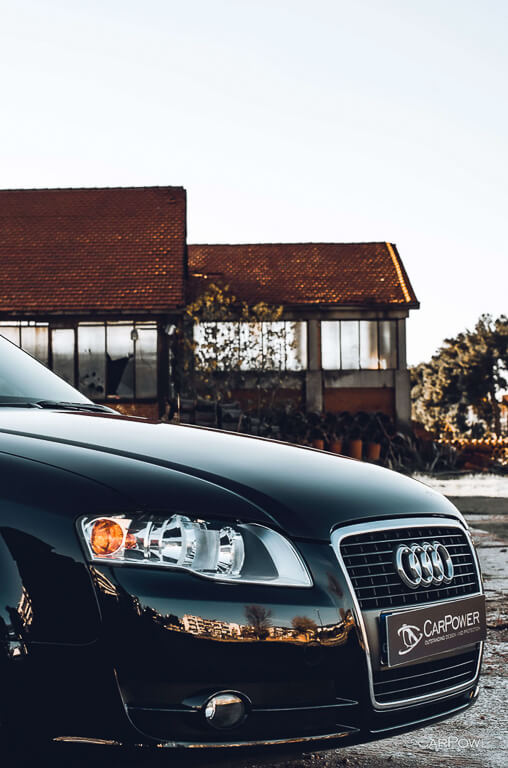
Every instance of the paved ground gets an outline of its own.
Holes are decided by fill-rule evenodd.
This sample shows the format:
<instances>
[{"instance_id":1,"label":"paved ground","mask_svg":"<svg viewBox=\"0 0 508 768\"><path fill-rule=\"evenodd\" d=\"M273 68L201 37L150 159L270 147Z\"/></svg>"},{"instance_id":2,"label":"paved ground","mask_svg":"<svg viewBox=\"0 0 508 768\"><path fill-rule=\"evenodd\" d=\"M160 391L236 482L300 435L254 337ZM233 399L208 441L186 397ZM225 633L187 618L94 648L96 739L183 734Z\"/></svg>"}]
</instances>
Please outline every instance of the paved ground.
<instances>
[{"instance_id":1,"label":"paved ground","mask_svg":"<svg viewBox=\"0 0 508 768\"><path fill-rule=\"evenodd\" d=\"M262 763L277 768L391 768L395 766L399 768L445 768L450 765L465 768L506 768L508 764L508 730L507 726L508 680L508 498L494 498L468 497L462 495L453 499L470 520L478 547L485 579L488 614L488 638L484 663L480 698L475 706L464 714L435 726L373 744L325 752L283 762ZM147 768L151 766L174 765L183 768L194 766L201 768L211 768L212 764L209 759L203 761L195 755L189 760L173 762L167 753L150 756L146 754L125 755L118 750L111 748L103 753L92 751L80 753L73 749L61 755L63 766L75 768L92 765L96 768ZM230 768L253 767L261 763L245 762L233 758L229 764Z\"/></svg>"}]
</instances>

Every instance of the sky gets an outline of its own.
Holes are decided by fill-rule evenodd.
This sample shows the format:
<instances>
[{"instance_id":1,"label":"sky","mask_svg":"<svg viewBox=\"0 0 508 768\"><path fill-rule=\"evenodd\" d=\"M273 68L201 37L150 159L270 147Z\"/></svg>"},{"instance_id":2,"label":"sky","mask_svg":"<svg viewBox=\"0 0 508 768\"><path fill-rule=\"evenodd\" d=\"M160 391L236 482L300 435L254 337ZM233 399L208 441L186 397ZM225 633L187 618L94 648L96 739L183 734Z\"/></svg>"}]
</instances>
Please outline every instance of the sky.
<instances>
[{"instance_id":1,"label":"sky","mask_svg":"<svg viewBox=\"0 0 508 768\"><path fill-rule=\"evenodd\" d=\"M444 339L474 325L480 313L507 314L508 261L506 228L508 209L508 44L508 1L497 0L225 0L0 0L0 188L181 185L188 190L188 242L327 242L388 241L396 243L422 307L408 320L408 360L411 365L430 358Z\"/></svg>"}]
</instances>

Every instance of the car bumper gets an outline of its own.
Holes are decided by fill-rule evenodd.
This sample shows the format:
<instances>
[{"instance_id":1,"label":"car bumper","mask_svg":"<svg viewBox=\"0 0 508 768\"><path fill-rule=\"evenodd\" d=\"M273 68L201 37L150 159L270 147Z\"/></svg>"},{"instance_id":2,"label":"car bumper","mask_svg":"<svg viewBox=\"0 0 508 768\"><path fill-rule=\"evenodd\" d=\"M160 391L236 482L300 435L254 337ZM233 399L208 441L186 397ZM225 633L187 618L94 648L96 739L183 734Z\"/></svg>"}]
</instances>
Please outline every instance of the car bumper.
<instances>
[{"instance_id":1,"label":"car bumper","mask_svg":"<svg viewBox=\"0 0 508 768\"><path fill-rule=\"evenodd\" d=\"M470 706L477 697L478 666L468 682L452 692L436 692L429 700L380 707L373 702L370 681L372 662L351 584L331 545L299 542L299 548L311 570L314 582L312 588L296 588L222 584L184 573L132 567L89 566L101 613L101 636L97 641L81 646L32 645L24 665L25 684L37 693L31 698L32 720L38 722L43 732L56 741L220 751L233 748L312 751L378 739L420 727L455 714ZM203 705L210 696L223 690L240 692L247 703L247 717L239 726L225 731L214 729L205 721ZM481 647L477 644L463 650L481 657Z\"/></svg>"}]
</instances>

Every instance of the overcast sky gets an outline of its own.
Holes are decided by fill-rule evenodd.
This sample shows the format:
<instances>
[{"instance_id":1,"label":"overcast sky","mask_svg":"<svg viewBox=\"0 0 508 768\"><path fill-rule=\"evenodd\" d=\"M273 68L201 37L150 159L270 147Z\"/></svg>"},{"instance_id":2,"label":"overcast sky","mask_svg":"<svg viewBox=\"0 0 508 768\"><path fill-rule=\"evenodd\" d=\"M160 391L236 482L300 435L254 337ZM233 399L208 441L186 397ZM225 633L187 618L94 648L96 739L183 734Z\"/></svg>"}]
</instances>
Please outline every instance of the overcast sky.
<instances>
[{"instance_id":1,"label":"overcast sky","mask_svg":"<svg viewBox=\"0 0 508 768\"><path fill-rule=\"evenodd\" d=\"M188 242L395 241L422 306L412 313L408 328L409 363L429 358L443 338L473 325L481 312L508 313L507 195L508 75L508 0L233 0L0 0L0 187L184 185L188 192Z\"/></svg>"}]
</instances>

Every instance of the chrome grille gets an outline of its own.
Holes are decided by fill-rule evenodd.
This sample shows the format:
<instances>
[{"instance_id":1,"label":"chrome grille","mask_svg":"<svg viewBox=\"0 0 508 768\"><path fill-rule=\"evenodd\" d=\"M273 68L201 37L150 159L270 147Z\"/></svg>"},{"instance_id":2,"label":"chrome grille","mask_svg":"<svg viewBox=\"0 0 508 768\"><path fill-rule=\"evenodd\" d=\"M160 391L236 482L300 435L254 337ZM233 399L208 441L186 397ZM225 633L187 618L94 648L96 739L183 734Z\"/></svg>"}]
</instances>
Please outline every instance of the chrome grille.
<instances>
[{"instance_id":1,"label":"chrome grille","mask_svg":"<svg viewBox=\"0 0 508 768\"><path fill-rule=\"evenodd\" d=\"M375 672L373 681L375 699L380 703L389 703L444 691L449 688L464 685L469 681L473 682L476 675L479 651L475 650L460 655L399 668Z\"/></svg>"},{"instance_id":2,"label":"chrome grille","mask_svg":"<svg viewBox=\"0 0 508 768\"><path fill-rule=\"evenodd\" d=\"M476 593L480 589L474 556L466 534L459 527L441 526L431 526L390 528L346 536L340 543L340 552L358 599L361 609L381 609L417 605L432 601L449 599ZM394 562L394 554L397 547L402 543L410 545L414 543L422 543L429 540L442 542L452 557L455 575L451 584L419 588L414 590L402 583L395 569Z\"/></svg>"}]
</instances>

